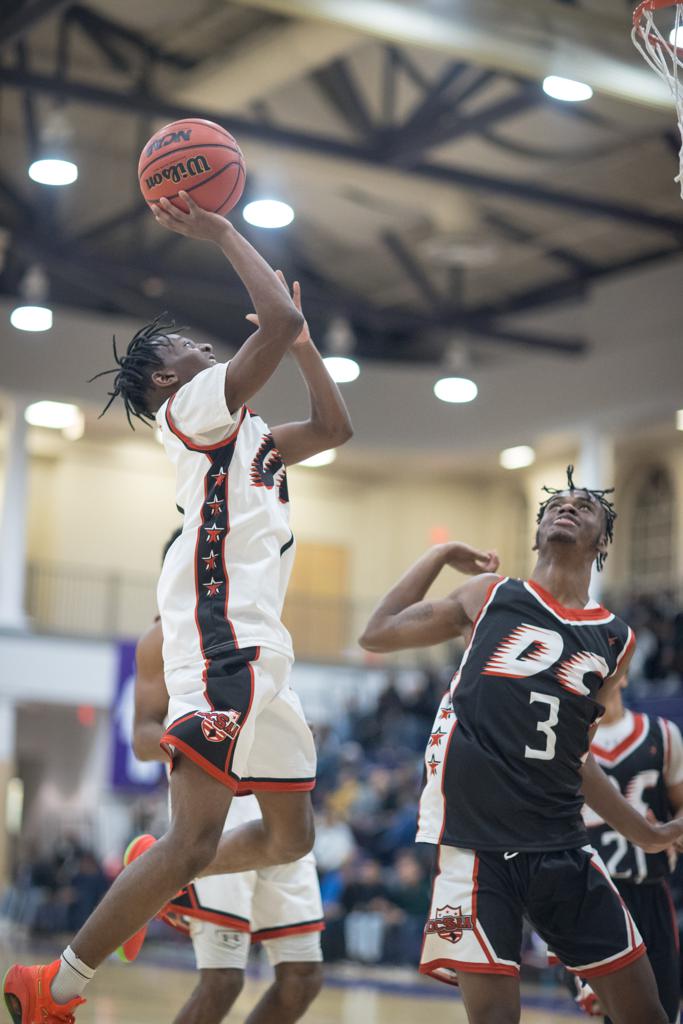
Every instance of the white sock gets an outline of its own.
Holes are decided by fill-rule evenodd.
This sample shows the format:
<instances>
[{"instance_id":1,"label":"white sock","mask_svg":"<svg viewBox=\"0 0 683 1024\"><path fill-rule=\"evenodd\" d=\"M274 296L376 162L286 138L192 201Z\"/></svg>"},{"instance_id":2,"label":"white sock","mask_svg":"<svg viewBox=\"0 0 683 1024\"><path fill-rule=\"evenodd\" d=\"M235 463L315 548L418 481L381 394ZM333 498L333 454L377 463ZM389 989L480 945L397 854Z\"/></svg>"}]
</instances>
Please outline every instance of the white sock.
<instances>
[{"instance_id":1,"label":"white sock","mask_svg":"<svg viewBox=\"0 0 683 1024\"><path fill-rule=\"evenodd\" d=\"M59 1004L64 1004L81 995L87 984L94 976L95 970L89 967L76 956L69 945L61 955L59 969L51 985L51 992L53 1000Z\"/></svg>"}]
</instances>

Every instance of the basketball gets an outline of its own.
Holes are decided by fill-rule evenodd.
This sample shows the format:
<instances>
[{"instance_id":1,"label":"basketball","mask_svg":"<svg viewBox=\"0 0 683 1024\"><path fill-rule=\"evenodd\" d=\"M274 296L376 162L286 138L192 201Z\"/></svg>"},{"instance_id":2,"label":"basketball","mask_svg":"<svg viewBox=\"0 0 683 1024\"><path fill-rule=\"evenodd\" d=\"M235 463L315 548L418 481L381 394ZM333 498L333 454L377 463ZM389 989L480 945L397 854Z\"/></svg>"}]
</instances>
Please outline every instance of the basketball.
<instances>
[{"instance_id":1,"label":"basketball","mask_svg":"<svg viewBox=\"0 0 683 1024\"><path fill-rule=\"evenodd\" d=\"M151 137L142 150L138 165L138 180L145 201L152 207L164 196L186 212L186 205L177 198L180 190L190 193L194 201L204 210L225 215L233 209L241 197L246 182L246 170L243 155L234 137L218 124L200 118L187 118L164 126Z\"/></svg>"}]
</instances>

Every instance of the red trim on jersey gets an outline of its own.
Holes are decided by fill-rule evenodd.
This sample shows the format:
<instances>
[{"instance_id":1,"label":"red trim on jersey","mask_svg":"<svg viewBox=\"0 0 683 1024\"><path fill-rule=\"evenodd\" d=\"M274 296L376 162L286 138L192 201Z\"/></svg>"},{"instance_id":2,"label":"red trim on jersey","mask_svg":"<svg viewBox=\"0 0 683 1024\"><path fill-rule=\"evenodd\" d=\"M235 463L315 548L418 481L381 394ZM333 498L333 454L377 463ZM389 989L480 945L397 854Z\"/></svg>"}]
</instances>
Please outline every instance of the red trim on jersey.
<instances>
[{"instance_id":1,"label":"red trim on jersey","mask_svg":"<svg viewBox=\"0 0 683 1024\"><path fill-rule=\"evenodd\" d=\"M230 582L227 562L225 555L225 550L230 529L229 482L229 472L225 476L224 487L225 513L225 531L221 543L221 559L225 583L225 593L224 616L226 622L231 632L236 649L240 649L234 628L230 619L228 609L230 590Z\"/></svg>"},{"instance_id":2,"label":"red trim on jersey","mask_svg":"<svg viewBox=\"0 0 683 1024\"><path fill-rule=\"evenodd\" d=\"M232 778L224 772L222 772L184 741L179 739L167 731L162 738L161 742L168 741L171 746L175 748L199 766L200 768L230 789L237 795L240 785L240 780Z\"/></svg>"},{"instance_id":3,"label":"red trim on jersey","mask_svg":"<svg viewBox=\"0 0 683 1024\"><path fill-rule=\"evenodd\" d=\"M487 590L481 606L472 624L472 630L469 642L463 654L460 666L451 683L450 692L452 696L460 681L462 672L474 642L477 627L487 608L497 587L508 579L507 577L497 576L492 582Z\"/></svg>"},{"instance_id":4,"label":"red trim on jersey","mask_svg":"<svg viewBox=\"0 0 683 1024\"><path fill-rule=\"evenodd\" d=\"M438 968L445 968L466 973L503 975L515 977L519 977L519 968L514 966L491 963L487 964L478 964L440 958L420 965L418 973L427 974L444 983L458 986L457 980L443 977L438 974Z\"/></svg>"},{"instance_id":5,"label":"red trim on jersey","mask_svg":"<svg viewBox=\"0 0 683 1024\"><path fill-rule=\"evenodd\" d=\"M434 895L436 883L438 878L441 873L441 857L442 847L437 845L437 851L435 868L433 874L430 899L427 922L431 919L432 912L432 908L434 904ZM423 931L423 937L420 954L420 963L424 953L424 949L427 938L427 923Z\"/></svg>"},{"instance_id":6,"label":"red trim on jersey","mask_svg":"<svg viewBox=\"0 0 683 1024\"><path fill-rule=\"evenodd\" d=\"M580 971L582 977L588 978L610 973L620 967L613 967L616 962L621 968L637 958L638 950L646 951L643 943L636 947L635 926L632 916L619 891L610 876L591 855L590 865L604 877L619 900L626 920L629 937L630 951L616 961L612 961L611 964Z\"/></svg>"},{"instance_id":7,"label":"red trim on jersey","mask_svg":"<svg viewBox=\"0 0 683 1024\"><path fill-rule=\"evenodd\" d=\"M256 792L260 791L269 792L299 792L310 791L314 789L316 784L316 779L297 780L265 781L256 781L249 779L243 780L249 791L240 788L238 795L247 795L248 792Z\"/></svg>"},{"instance_id":8,"label":"red trim on jersey","mask_svg":"<svg viewBox=\"0 0 683 1024\"><path fill-rule=\"evenodd\" d=\"M193 918L221 926L229 927L232 930L248 934L250 933L250 926L249 921L245 923L243 919L234 917L227 913L205 910L199 907L195 907L187 908L183 907L181 908L173 908L173 913L178 913L185 917Z\"/></svg>"},{"instance_id":9,"label":"red trim on jersey","mask_svg":"<svg viewBox=\"0 0 683 1024\"><path fill-rule=\"evenodd\" d=\"M224 439L212 445L200 445L193 441L183 433L174 421L171 415L171 407L176 395L174 394L168 401L166 408L165 415L166 422L171 432L181 440L184 445L189 449L201 453L206 453L215 451L234 441L245 418L247 411L246 407L243 407L234 431ZM226 403L226 412L230 412L229 411Z\"/></svg>"},{"instance_id":10,"label":"red trim on jersey","mask_svg":"<svg viewBox=\"0 0 683 1024\"><path fill-rule=\"evenodd\" d=\"M626 738L617 746L613 750L608 750L602 747L595 741L591 744L591 752L601 760L612 763L619 758L633 746L641 740L645 731L647 724L647 719L644 714L632 712L634 722L632 730Z\"/></svg>"},{"instance_id":11,"label":"red trim on jersey","mask_svg":"<svg viewBox=\"0 0 683 1024\"><path fill-rule=\"evenodd\" d=\"M606 964L593 968L583 968L577 969L565 965L567 970L571 973L576 974L583 978L590 980L592 978L608 975L620 970L639 959L646 954L646 947L642 942L638 947L626 953L622 956Z\"/></svg>"},{"instance_id":12,"label":"red trim on jersey","mask_svg":"<svg viewBox=\"0 0 683 1024\"><path fill-rule=\"evenodd\" d=\"M445 779L447 760L452 740L458 725L457 717L454 714L454 719L449 736L441 766L442 770L440 786L442 799L442 824L438 842L441 845L446 827L447 801L445 791Z\"/></svg>"},{"instance_id":13,"label":"red trim on jersey","mask_svg":"<svg viewBox=\"0 0 683 1024\"><path fill-rule=\"evenodd\" d=\"M316 921L303 924L280 927L276 927L271 929L263 929L252 933L252 939L255 943L274 939L278 939L293 935L320 932L324 931L326 927L323 918Z\"/></svg>"},{"instance_id":14,"label":"red trim on jersey","mask_svg":"<svg viewBox=\"0 0 683 1024\"><path fill-rule=\"evenodd\" d=\"M627 626L628 630L627 641L622 650L617 658L614 671L607 677L607 680L613 679L618 673L621 665L625 658L633 652L636 644L635 634L631 628Z\"/></svg>"},{"instance_id":15,"label":"red trim on jersey","mask_svg":"<svg viewBox=\"0 0 683 1024\"><path fill-rule=\"evenodd\" d=\"M478 927L477 910L479 858L475 852L472 879L472 906L473 932L490 966L496 963L479 931Z\"/></svg>"},{"instance_id":16,"label":"red trim on jersey","mask_svg":"<svg viewBox=\"0 0 683 1024\"><path fill-rule=\"evenodd\" d=\"M545 603L558 615L568 620L590 622L603 620L607 617L613 617L612 612L600 605L596 608L586 609L569 608L564 606L549 592L533 580L526 580L527 584L537 595Z\"/></svg>"}]
</instances>

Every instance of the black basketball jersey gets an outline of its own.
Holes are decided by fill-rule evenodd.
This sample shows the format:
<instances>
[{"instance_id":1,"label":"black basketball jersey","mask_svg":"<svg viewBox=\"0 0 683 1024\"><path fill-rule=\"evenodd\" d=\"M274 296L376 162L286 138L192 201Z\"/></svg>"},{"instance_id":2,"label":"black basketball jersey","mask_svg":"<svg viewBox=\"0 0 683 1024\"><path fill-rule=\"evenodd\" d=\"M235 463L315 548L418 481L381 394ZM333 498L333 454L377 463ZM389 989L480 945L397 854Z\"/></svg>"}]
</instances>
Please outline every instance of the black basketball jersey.
<instances>
[{"instance_id":1,"label":"black basketball jersey","mask_svg":"<svg viewBox=\"0 0 683 1024\"><path fill-rule=\"evenodd\" d=\"M611 749L601 746L599 730L590 749L602 768L617 785L622 794L643 816L650 810L658 821L667 821L672 817L668 799L666 776L671 755L672 733L677 727L667 721L642 714L627 712L626 725L632 725L623 740ZM667 876L671 871L667 852L651 855L636 847L600 819L590 808L585 807L584 816L590 841L604 861L612 878L638 883Z\"/></svg>"},{"instance_id":2,"label":"black basketball jersey","mask_svg":"<svg viewBox=\"0 0 683 1024\"><path fill-rule=\"evenodd\" d=\"M493 583L473 629L471 640L447 697L440 707L426 755L427 780L420 807L418 840L487 851L539 851L571 848L588 843L581 815L580 770L589 745L589 729L603 710L595 698L604 680L615 672L633 641L632 630L609 611L593 602L583 610L565 608L535 582L504 578Z\"/></svg>"}]
</instances>

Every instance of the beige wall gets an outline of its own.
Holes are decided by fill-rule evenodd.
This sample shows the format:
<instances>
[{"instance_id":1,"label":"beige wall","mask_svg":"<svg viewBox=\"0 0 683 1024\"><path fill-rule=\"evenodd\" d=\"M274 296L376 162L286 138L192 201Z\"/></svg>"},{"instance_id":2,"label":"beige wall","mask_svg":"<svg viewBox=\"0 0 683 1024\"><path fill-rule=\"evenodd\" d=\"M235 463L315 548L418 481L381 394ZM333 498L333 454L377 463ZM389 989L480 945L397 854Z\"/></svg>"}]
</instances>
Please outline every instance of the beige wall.
<instances>
[{"instance_id":1,"label":"beige wall","mask_svg":"<svg viewBox=\"0 0 683 1024\"><path fill-rule=\"evenodd\" d=\"M444 528L449 538L499 550L504 571L521 575L531 567L535 512L545 483L562 485L566 464L577 455L571 450L550 460L542 460L525 472L472 475L419 472L407 464L401 472L373 475L338 469L312 470L296 467L291 471L290 489L293 501L293 526L298 539L346 544L350 552L350 596L360 601L372 601L430 544L432 528ZM33 562L54 562L149 578L156 577L162 542L179 521L175 508L173 472L160 447L145 436L99 445L85 439L73 444L35 435L31 438L29 533L29 556ZM636 479L644 466L658 459L669 467L677 487L680 511L683 507L683 434L664 444L647 439L617 448L617 502L620 514L615 544L606 581L620 583L628 564L625 554L629 528L628 502ZM679 515L676 575L683 579L683 515ZM441 590L453 582L445 576Z\"/></svg>"}]
</instances>

